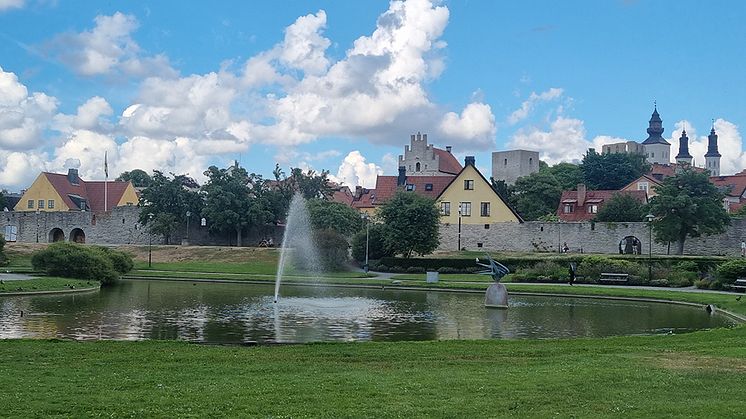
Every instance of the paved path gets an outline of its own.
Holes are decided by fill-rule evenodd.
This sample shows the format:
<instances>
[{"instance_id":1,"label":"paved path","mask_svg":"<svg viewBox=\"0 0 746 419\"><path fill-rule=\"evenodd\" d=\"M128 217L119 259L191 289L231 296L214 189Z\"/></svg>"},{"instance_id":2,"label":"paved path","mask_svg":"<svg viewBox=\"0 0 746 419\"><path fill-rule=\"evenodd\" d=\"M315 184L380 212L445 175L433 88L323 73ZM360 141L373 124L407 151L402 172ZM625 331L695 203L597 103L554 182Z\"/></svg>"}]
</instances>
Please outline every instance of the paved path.
<instances>
[{"instance_id":1,"label":"paved path","mask_svg":"<svg viewBox=\"0 0 746 419\"><path fill-rule=\"evenodd\" d=\"M0 280L5 281L11 281L26 280L31 279L36 277L24 274L10 273L0 273Z\"/></svg>"}]
</instances>

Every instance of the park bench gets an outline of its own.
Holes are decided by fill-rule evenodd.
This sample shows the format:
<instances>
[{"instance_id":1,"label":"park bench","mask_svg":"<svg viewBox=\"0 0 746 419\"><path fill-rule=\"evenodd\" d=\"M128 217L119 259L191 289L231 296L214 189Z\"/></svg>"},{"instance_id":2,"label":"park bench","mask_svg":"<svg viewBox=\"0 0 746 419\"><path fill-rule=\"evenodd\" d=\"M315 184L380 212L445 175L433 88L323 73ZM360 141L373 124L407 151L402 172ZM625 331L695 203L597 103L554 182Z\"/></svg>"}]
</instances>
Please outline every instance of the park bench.
<instances>
[{"instance_id":1,"label":"park bench","mask_svg":"<svg viewBox=\"0 0 746 419\"><path fill-rule=\"evenodd\" d=\"M624 273L601 273L599 280L599 284L624 284L628 283L628 279L629 275Z\"/></svg>"},{"instance_id":2,"label":"park bench","mask_svg":"<svg viewBox=\"0 0 746 419\"><path fill-rule=\"evenodd\" d=\"M732 286L730 287L737 291L745 291L746 293L746 278L738 278Z\"/></svg>"}]
</instances>

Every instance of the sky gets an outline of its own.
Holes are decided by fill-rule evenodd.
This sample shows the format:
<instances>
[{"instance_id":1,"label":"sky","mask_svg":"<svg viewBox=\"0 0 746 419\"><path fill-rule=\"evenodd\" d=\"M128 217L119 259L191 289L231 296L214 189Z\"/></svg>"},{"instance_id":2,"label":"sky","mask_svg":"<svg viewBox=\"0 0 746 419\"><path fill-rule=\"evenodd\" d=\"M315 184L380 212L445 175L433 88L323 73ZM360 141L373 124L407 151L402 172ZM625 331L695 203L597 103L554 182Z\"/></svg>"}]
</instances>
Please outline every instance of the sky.
<instances>
[{"instance_id":1,"label":"sky","mask_svg":"<svg viewBox=\"0 0 746 419\"><path fill-rule=\"evenodd\" d=\"M682 129L686 129L696 165L703 166L708 134L713 125L719 136L722 174L738 173L746 167L741 130L746 126L746 2L613 0L512 2L487 0L331 1L320 0L187 2L168 0L158 1L0 0L0 189L15 191L28 188L40 171L64 172L76 167L85 180L103 180L105 155L111 178L134 168L189 175L202 182L208 166L226 167L236 160L249 171L269 177L277 163L287 172L292 167L330 172L331 178L350 186L374 187L377 174L396 174L398 157L414 132L427 133L429 141L442 149L450 145L459 160L474 154L478 168L489 177L493 150L534 149L550 164L579 161L587 148L625 140L643 141L655 101L675 157Z\"/></svg>"}]
</instances>

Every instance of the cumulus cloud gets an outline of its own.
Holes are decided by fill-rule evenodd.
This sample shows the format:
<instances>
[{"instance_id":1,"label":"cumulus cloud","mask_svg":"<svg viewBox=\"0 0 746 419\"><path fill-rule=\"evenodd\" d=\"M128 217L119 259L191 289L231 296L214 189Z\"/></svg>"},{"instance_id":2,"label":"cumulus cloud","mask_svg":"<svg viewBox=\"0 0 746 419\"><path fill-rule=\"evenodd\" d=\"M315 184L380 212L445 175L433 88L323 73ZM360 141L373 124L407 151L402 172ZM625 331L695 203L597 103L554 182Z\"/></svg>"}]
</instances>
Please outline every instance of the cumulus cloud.
<instances>
[{"instance_id":1,"label":"cumulus cloud","mask_svg":"<svg viewBox=\"0 0 746 419\"><path fill-rule=\"evenodd\" d=\"M18 8L22 8L24 5L25 1L23 0L0 0L0 12L11 9Z\"/></svg>"},{"instance_id":2,"label":"cumulus cloud","mask_svg":"<svg viewBox=\"0 0 746 419\"><path fill-rule=\"evenodd\" d=\"M513 125L527 118L534 109L538 103L551 101L560 98L564 91L560 88L551 88L548 90L538 94L536 92L532 92L528 99L522 103L520 108L511 113L507 119L509 124Z\"/></svg>"},{"instance_id":3,"label":"cumulus cloud","mask_svg":"<svg viewBox=\"0 0 746 419\"><path fill-rule=\"evenodd\" d=\"M493 139L495 134L495 119L492 113L489 105L482 103L469 103L462 112L460 116L453 112L450 112L446 114L440 124L440 131L448 137L453 138L469 138L475 141L480 141L484 143L485 148L490 146L494 143Z\"/></svg>"},{"instance_id":4,"label":"cumulus cloud","mask_svg":"<svg viewBox=\"0 0 746 419\"><path fill-rule=\"evenodd\" d=\"M111 16L99 15L94 19L95 26L92 30L79 33L70 33L57 36L49 45L60 60L78 74L86 76L93 76L107 74L122 74L130 76L143 77L150 75L156 75L173 77L177 74L164 55L145 56L130 34L139 27L138 20L133 16L117 12Z\"/></svg>"},{"instance_id":5,"label":"cumulus cloud","mask_svg":"<svg viewBox=\"0 0 746 419\"><path fill-rule=\"evenodd\" d=\"M374 188L377 176L383 174L381 167L373 163L366 162L366 158L357 150L349 153L344 159L338 169L336 176L331 176L334 181L351 187L360 186L367 188Z\"/></svg>"},{"instance_id":6,"label":"cumulus cloud","mask_svg":"<svg viewBox=\"0 0 746 419\"><path fill-rule=\"evenodd\" d=\"M718 152L722 155L720 164L721 170L721 175L729 175L742 171L746 166L746 155L743 151L743 140L736 124L718 117L714 122L714 126L718 139ZM675 123L675 127L668 140L671 144L671 156L675 157L678 153L680 137L683 129L686 129L689 140L689 152L693 156L695 166L705 167L705 156L708 146L708 138L711 127L707 127L700 135L695 125L688 120L681 120Z\"/></svg>"},{"instance_id":7,"label":"cumulus cloud","mask_svg":"<svg viewBox=\"0 0 746 419\"><path fill-rule=\"evenodd\" d=\"M40 92L29 93L25 85L21 83L13 72L5 72L0 66L0 149L15 150L21 150L41 146L43 142L43 132L46 126L53 116L58 104L57 99Z\"/></svg>"},{"instance_id":8,"label":"cumulus cloud","mask_svg":"<svg viewBox=\"0 0 746 419\"><path fill-rule=\"evenodd\" d=\"M47 170L47 165L48 157L45 153L33 152L17 152L0 149L0 186L10 185L28 187L38 175L40 170Z\"/></svg>"},{"instance_id":9,"label":"cumulus cloud","mask_svg":"<svg viewBox=\"0 0 746 419\"><path fill-rule=\"evenodd\" d=\"M81 129L101 132L111 130L111 125L106 117L113 115L113 110L109 104L104 98L96 96L91 98L77 108L77 113L74 115L59 114L55 116L56 129L67 132L74 130Z\"/></svg>"}]
</instances>

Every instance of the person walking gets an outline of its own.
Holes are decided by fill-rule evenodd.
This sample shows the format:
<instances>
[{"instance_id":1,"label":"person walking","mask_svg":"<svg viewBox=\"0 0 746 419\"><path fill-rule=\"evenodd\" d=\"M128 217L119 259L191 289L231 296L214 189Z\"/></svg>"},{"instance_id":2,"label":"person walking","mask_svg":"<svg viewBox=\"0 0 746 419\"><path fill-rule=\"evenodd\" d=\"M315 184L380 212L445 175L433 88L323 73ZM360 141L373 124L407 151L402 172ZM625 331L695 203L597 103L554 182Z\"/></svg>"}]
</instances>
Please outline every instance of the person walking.
<instances>
[{"instance_id":1,"label":"person walking","mask_svg":"<svg viewBox=\"0 0 746 419\"><path fill-rule=\"evenodd\" d=\"M569 265L569 280L568 282L571 287L576 278L576 269L577 265L573 262L572 261Z\"/></svg>"},{"instance_id":2,"label":"person walking","mask_svg":"<svg viewBox=\"0 0 746 419\"><path fill-rule=\"evenodd\" d=\"M741 245L741 257L746 257L746 240L745 242L742 238Z\"/></svg>"}]
</instances>

